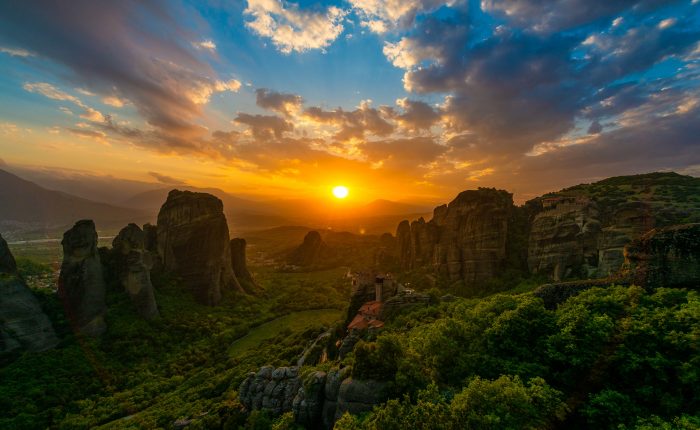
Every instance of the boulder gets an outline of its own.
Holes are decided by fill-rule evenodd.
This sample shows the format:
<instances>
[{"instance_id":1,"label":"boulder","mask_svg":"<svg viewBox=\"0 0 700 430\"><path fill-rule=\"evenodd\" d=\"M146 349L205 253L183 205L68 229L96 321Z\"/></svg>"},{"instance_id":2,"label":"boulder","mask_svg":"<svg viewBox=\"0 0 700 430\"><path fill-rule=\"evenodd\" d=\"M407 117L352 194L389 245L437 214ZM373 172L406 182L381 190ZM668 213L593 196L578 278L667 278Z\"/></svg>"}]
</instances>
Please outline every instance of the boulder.
<instances>
[{"instance_id":1,"label":"boulder","mask_svg":"<svg viewBox=\"0 0 700 430\"><path fill-rule=\"evenodd\" d=\"M231 262L233 271L241 286L248 291L252 291L258 287L247 267L246 256L246 248L247 244L245 239L241 238L235 238L230 241L231 253Z\"/></svg>"},{"instance_id":2,"label":"boulder","mask_svg":"<svg viewBox=\"0 0 700 430\"><path fill-rule=\"evenodd\" d=\"M96 336L107 330L104 318L106 313L105 296L105 282L103 278L102 267L97 248L97 234L94 222L90 220L82 220L76 223L74 227L64 233L62 242L63 252L63 260L60 273L58 293L64 303L68 319L77 331L90 336Z\"/></svg>"},{"instance_id":3,"label":"boulder","mask_svg":"<svg viewBox=\"0 0 700 430\"><path fill-rule=\"evenodd\" d=\"M116 269L123 288L130 297L138 313L143 317L148 319L157 317L159 314L150 277L150 271L153 265L153 259L149 251L145 250L145 241L146 235L140 227L132 223L120 231L113 241L112 246Z\"/></svg>"},{"instance_id":4,"label":"boulder","mask_svg":"<svg viewBox=\"0 0 700 430\"><path fill-rule=\"evenodd\" d=\"M157 242L158 254L163 264L163 268L176 274L190 287L198 301L207 305L215 305L219 303L224 289L233 289L243 291L234 274L231 264L231 252L229 232L221 200L210 194L186 191L172 190L159 212L157 226Z\"/></svg>"},{"instance_id":5,"label":"boulder","mask_svg":"<svg viewBox=\"0 0 700 430\"><path fill-rule=\"evenodd\" d=\"M6 241L0 235L0 355L22 350L35 351L42 351L53 347L58 343L58 339L48 318L41 308L37 299L17 273L16 264L13 256L10 251Z\"/></svg>"}]
</instances>

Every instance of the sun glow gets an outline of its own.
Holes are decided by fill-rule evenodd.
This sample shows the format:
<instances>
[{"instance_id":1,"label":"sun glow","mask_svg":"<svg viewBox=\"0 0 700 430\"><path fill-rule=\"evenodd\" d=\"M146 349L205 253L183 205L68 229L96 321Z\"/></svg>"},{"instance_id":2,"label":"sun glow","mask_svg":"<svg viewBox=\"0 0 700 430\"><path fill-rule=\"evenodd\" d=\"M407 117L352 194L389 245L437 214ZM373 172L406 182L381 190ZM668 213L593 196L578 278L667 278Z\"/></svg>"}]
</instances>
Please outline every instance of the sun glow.
<instances>
[{"instance_id":1,"label":"sun glow","mask_svg":"<svg viewBox=\"0 0 700 430\"><path fill-rule=\"evenodd\" d=\"M349 191L347 187L340 185L333 188L332 192L335 197L339 199L343 199L347 197L349 193Z\"/></svg>"}]
</instances>

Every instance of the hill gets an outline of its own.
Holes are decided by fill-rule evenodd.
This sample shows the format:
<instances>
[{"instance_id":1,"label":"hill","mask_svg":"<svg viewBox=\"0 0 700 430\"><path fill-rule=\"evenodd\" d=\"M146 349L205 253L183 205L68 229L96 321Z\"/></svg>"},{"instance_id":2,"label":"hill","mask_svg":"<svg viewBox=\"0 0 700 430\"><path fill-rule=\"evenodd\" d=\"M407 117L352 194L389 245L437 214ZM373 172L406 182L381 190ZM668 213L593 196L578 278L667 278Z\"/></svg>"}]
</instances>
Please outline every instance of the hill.
<instances>
[{"instance_id":1,"label":"hill","mask_svg":"<svg viewBox=\"0 0 700 430\"><path fill-rule=\"evenodd\" d=\"M129 222L145 222L150 218L142 211L96 202L61 192L46 189L3 170L0 170L0 225L6 237L11 238L20 236L26 237L41 237L63 231L77 220L85 218L94 219L101 229L118 228Z\"/></svg>"}]
</instances>

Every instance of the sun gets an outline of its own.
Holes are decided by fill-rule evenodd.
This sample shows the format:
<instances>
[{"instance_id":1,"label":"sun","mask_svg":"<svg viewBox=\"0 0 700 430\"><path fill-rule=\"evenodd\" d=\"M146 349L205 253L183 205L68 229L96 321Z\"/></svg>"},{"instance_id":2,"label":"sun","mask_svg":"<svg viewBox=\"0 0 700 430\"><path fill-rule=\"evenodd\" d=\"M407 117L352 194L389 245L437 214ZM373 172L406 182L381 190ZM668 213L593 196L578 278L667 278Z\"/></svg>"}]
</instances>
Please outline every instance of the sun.
<instances>
[{"instance_id":1,"label":"sun","mask_svg":"<svg viewBox=\"0 0 700 430\"><path fill-rule=\"evenodd\" d=\"M349 193L349 191L347 187L340 185L338 185L333 188L332 192L335 197L339 199L343 199L347 197Z\"/></svg>"}]
</instances>

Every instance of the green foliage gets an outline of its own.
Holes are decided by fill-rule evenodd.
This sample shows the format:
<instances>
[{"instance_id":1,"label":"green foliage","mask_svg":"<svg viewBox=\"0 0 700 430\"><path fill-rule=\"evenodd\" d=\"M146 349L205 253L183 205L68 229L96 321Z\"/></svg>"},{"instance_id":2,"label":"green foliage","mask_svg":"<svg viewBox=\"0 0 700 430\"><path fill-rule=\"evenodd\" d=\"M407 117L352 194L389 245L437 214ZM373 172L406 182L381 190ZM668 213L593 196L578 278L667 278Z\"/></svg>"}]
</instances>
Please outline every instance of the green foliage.
<instances>
[{"instance_id":1,"label":"green foliage","mask_svg":"<svg viewBox=\"0 0 700 430\"><path fill-rule=\"evenodd\" d=\"M562 400L562 393L549 387L541 378L532 379L526 386L518 377L503 376L493 381L475 378L451 400L440 393L434 384L419 393L414 403L407 395L403 400L391 400L376 409L364 419L345 417L337 423L335 428L341 430L359 429L376 430L400 430L408 428L430 430L487 429L536 429L545 427L549 421L563 418L566 407Z\"/></svg>"},{"instance_id":2,"label":"green foliage","mask_svg":"<svg viewBox=\"0 0 700 430\"><path fill-rule=\"evenodd\" d=\"M37 276L48 275L53 273L53 269L47 264L41 263L33 259L28 258L24 257L17 257L16 261L18 273L25 278L29 276Z\"/></svg>"}]
</instances>

